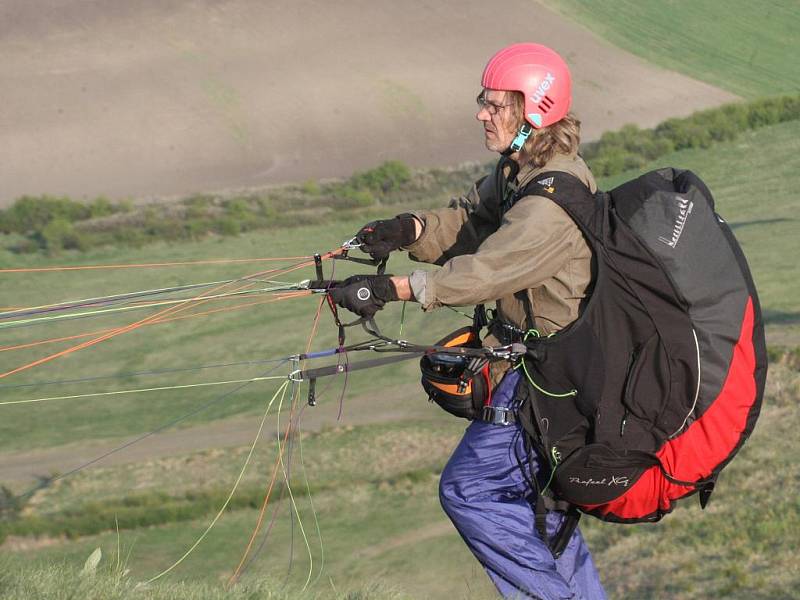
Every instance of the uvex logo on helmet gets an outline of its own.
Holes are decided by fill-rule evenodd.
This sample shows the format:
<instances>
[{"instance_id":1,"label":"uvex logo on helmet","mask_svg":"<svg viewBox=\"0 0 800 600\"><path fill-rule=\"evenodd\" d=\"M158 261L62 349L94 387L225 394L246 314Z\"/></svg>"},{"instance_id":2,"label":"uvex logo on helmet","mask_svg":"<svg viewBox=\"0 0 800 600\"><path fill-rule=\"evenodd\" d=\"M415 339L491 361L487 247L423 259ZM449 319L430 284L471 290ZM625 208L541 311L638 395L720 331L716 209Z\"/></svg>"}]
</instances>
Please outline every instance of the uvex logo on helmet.
<instances>
[{"instance_id":1,"label":"uvex logo on helmet","mask_svg":"<svg viewBox=\"0 0 800 600\"><path fill-rule=\"evenodd\" d=\"M543 100L546 94L547 90L549 90L555 81L555 76L548 72L545 77L540 83L535 92L531 97L531 102L538 104Z\"/></svg>"},{"instance_id":2,"label":"uvex logo on helmet","mask_svg":"<svg viewBox=\"0 0 800 600\"><path fill-rule=\"evenodd\" d=\"M524 97L524 113L526 121L535 128L544 128L556 123L567 115L571 104L571 78L568 66L561 56L550 48L536 43L517 43L502 49L491 58L484 69L481 82L484 89L489 89L521 92Z\"/></svg>"}]
</instances>

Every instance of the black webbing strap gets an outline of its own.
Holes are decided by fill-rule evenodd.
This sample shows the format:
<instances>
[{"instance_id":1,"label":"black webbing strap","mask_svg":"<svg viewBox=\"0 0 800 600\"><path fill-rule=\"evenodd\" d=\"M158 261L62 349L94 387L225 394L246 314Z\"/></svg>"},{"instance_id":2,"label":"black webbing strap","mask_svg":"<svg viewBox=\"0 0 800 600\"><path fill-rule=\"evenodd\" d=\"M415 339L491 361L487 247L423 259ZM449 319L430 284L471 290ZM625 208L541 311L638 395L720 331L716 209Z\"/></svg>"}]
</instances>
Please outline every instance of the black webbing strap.
<instances>
[{"instance_id":1,"label":"black webbing strap","mask_svg":"<svg viewBox=\"0 0 800 600\"><path fill-rule=\"evenodd\" d=\"M536 530L540 537L546 544L554 558L558 559L563 553L578 524L581 514L571 505L563 501L557 501L546 495L539 493L537 497L534 510ZM558 530L552 538L547 534L547 515L549 511L558 511L564 513L563 521Z\"/></svg>"},{"instance_id":2,"label":"black webbing strap","mask_svg":"<svg viewBox=\"0 0 800 600\"><path fill-rule=\"evenodd\" d=\"M563 500L557 500L551 496L549 492L543 491L536 485L536 500L534 505L535 521L536 530L555 558L560 557L574 532L580 518L580 514L573 505ZM550 446L546 428L542 426L542 418L535 398L535 394L529 383L525 387L528 396L521 401L529 403L535 425L525 418L519 419L520 424L527 434L526 445L538 440L540 456L549 456ZM556 511L563 512L565 516L560 528L552 538L547 535L546 520L548 511ZM531 472L531 481L536 482L536 473ZM556 469L557 465L551 465L551 469ZM529 452L534 452L533 448L529 448Z\"/></svg>"},{"instance_id":3,"label":"black webbing strap","mask_svg":"<svg viewBox=\"0 0 800 600\"><path fill-rule=\"evenodd\" d=\"M487 313L486 309L484 304L479 304L475 306L473 314L473 323L472 327L476 336L480 337L480 333L481 329L489 325L490 322Z\"/></svg>"},{"instance_id":4,"label":"black webbing strap","mask_svg":"<svg viewBox=\"0 0 800 600\"><path fill-rule=\"evenodd\" d=\"M514 181L519 172L520 168L519 164L506 156L502 156L498 163L494 174L495 178L495 197L500 207L500 218L514 204L517 193L517 187ZM509 170L507 177L504 173L507 166Z\"/></svg>"},{"instance_id":5,"label":"black webbing strap","mask_svg":"<svg viewBox=\"0 0 800 600\"><path fill-rule=\"evenodd\" d=\"M515 293L514 295L523 305L526 317L526 325L528 330L535 329L536 327L533 308L527 290L522 290Z\"/></svg>"},{"instance_id":6,"label":"black webbing strap","mask_svg":"<svg viewBox=\"0 0 800 600\"><path fill-rule=\"evenodd\" d=\"M525 396L521 399L520 408L522 409L526 401L532 413L533 419L521 419L520 422L533 443L538 442L539 446L537 449L542 455L546 457L550 455L550 444L548 434L547 427L542 425L544 421L535 397L535 393L529 381L524 381L522 388L525 390ZM524 356L522 360L527 360Z\"/></svg>"},{"instance_id":7,"label":"black webbing strap","mask_svg":"<svg viewBox=\"0 0 800 600\"><path fill-rule=\"evenodd\" d=\"M424 352L405 352L405 353L352 363L339 364L300 371L294 374L295 380L310 380L322 377L342 374L364 369L371 368L402 361L421 357Z\"/></svg>"}]
</instances>

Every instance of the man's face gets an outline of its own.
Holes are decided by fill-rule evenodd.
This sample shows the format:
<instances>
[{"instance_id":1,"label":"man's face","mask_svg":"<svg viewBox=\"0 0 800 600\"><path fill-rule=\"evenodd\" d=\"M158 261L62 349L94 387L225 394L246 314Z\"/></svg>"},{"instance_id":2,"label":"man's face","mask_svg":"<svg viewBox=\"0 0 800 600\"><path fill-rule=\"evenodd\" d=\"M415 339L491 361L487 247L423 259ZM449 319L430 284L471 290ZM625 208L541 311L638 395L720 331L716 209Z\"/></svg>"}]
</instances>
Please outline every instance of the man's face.
<instances>
[{"instance_id":1,"label":"man's face","mask_svg":"<svg viewBox=\"0 0 800 600\"><path fill-rule=\"evenodd\" d=\"M495 152L503 152L510 146L516 135L516 128L512 122L513 118L511 108L512 94L505 91L485 89L478 97L478 111L475 117L483 124L485 137L485 144L488 149Z\"/></svg>"}]
</instances>

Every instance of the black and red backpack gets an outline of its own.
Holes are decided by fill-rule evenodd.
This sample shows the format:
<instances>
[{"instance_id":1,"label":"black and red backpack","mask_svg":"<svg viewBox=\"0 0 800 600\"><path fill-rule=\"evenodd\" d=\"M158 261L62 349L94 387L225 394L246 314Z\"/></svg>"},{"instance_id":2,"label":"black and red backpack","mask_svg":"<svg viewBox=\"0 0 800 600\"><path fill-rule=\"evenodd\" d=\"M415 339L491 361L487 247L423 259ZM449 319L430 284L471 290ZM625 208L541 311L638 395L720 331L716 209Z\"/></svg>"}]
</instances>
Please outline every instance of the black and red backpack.
<instances>
[{"instance_id":1,"label":"black and red backpack","mask_svg":"<svg viewBox=\"0 0 800 600\"><path fill-rule=\"evenodd\" d=\"M547 172L515 194L515 199L531 194L552 198L578 225L594 251L594 276L590 295L577 321L551 337L527 336L526 385L519 418L531 442L550 462L553 474L546 493L602 520L627 523L658 520L672 510L676 500L697 492L704 508L720 472L736 454L753 430L761 405L767 367L763 324L757 295L745 258L728 225L715 212L713 199L706 185L692 172L668 168L654 171L607 192L592 194L579 180L564 172Z\"/></svg>"}]
</instances>

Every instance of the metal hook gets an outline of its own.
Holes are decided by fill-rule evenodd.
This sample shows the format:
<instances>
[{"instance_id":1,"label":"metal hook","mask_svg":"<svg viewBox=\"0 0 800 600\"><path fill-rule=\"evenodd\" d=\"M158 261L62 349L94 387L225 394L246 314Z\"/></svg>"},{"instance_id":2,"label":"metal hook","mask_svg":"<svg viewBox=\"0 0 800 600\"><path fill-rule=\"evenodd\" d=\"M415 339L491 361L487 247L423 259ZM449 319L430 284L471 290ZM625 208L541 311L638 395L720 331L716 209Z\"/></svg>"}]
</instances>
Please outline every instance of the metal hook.
<instances>
[{"instance_id":1,"label":"metal hook","mask_svg":"<svg viewBox=\"0 0 800 600\"><path fill-rule=\"evenodd\" d=\"M347 251L352 249L361 247L363 244L359 241L357 236L355 236L349 240L344 242L341 246L343 250Z\"/></svg>"}]
</instances>

